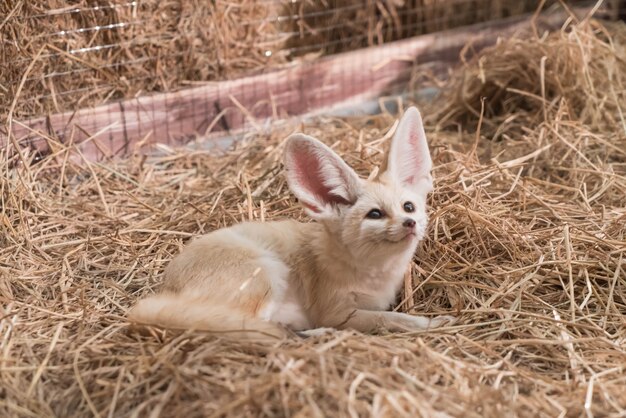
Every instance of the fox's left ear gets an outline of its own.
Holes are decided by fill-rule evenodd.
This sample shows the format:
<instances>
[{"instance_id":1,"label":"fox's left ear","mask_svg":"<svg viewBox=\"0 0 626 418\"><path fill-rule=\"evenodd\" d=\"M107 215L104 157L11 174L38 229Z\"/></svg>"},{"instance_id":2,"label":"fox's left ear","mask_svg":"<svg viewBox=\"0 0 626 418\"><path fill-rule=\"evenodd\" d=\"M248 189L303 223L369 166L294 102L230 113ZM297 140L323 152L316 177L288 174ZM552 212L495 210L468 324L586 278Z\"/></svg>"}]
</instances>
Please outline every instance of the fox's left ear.
<instances>
[{"instance_id":1,"label":"fox's left ear","mask_svg":"<svg viewBox=\"0 0 626 418\"><path fill-rule=\"evenodd\" d=\"M386 172L388 176L396 182L421 194L427 195L434 188L431 174L432 162L420 113L415 107L410 107L404 114L394 135L389 151Z\"/></svg>"}]
</instances>

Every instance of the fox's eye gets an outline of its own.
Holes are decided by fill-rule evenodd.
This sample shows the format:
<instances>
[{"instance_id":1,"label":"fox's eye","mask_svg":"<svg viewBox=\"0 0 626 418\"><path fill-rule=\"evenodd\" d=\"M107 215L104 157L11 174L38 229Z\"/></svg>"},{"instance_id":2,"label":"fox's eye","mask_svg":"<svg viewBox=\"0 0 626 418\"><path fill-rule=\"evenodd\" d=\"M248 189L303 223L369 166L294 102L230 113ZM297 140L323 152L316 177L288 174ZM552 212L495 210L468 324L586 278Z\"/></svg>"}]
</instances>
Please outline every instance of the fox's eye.
<instances>
[{"instance_id":1,"label":"fox's eye","mask_svg":"<svg viewBox=\"0 0 626 418\"><path fill-rule=\"evenodd\" d=\"M408 201L403 204L403 209L404 207L405 212L414 212L415 209L413 203Z\"/></svg>"},{"instance_id":2,"label":"fox's eye","mask_svg":"<svg viewBox=\"0 0 626 418\"><path fill-rule=\"evenodd\" d=\"M381 219L384 215L382 211L378 209L373 209L369 211L366 216L369 219Z\"/></svg>"}]
</instances>

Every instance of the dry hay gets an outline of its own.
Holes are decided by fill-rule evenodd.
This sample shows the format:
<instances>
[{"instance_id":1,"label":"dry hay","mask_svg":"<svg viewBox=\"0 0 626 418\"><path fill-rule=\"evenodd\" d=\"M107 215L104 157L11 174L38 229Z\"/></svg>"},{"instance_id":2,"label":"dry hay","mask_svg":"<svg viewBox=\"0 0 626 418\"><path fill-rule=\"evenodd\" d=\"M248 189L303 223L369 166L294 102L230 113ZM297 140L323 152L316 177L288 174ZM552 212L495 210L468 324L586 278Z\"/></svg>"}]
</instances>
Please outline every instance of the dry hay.
<instances>
[{"instance_id":1,"label":"dry hay","mask_svg":"<svg viewBox=\"0 0 626 418\"><path fill-rule=\"evenodd\" d=\"M472 23L514 15L534 10L538 6L535 0L405 0L328 1L324 0L195 0L191 1L169 0L80 0L68 5L66 0L12 0L0 3L0 77L0 109L13 108L13 116L21 119L75 110L84 107L100 105L111 100L134 97L150 93L171 91L199 83L232 78L277 67L302 54L330 54ZM0 112L0 123L6 119L6 112Z\"/></svg>"},{"instance_id":2,"label":"dry hay","mask_svg":"<svg viewBox=\"0 0 626 418\"><path fill-rule=\"evenodd\" d=\"M606 28L589 21L571 28L568 32L524 41L507 41L487 51L460 71L428 113L433 116L429 132L436 168L430 233L416 255L411 283L399 309L429 315L457 313L459 324L439 330L409 335L366 336L347 331L308 340L293 339L274 345L241 344L199 333L154 332L150 337L129 332L123 314L136 299L154 290L163 267L191 236L242 220L301 216L280 175L279 158L287 129L269 134L250 134L250 140L220 157L206 151L164 150L162 156L77 165L72 164L63 150L31 167L3 157L1 193L3 235L0 244L0 295L4 312L0 326L0 415L5 416L320 416L460 416L465 417L623 415L626 408L626 209L626 127L624 123L626 62L625 25ZM351 119L319 119L304 126L305 131L324 139L363 173L379 163L391 115ZM486 94L484 119L477 135L481 96Z\"/></svg>"}]
</instances>

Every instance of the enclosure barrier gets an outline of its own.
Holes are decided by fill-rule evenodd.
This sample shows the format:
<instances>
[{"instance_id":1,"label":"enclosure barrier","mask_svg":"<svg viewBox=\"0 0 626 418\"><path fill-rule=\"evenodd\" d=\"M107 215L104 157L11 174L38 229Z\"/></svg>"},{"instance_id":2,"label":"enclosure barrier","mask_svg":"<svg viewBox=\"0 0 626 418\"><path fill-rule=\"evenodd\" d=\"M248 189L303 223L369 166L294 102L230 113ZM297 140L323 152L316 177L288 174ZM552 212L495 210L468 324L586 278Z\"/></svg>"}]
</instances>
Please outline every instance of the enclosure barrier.
<instances>
[{"instance_id":1,"label":"enclosure barrier","mask_svg":"<svg viewBox=\"0 0 626 418\"><path fill-rule=\"evenodd\" d=\"M457 60L464 46L475 52L518 30L548 30L602 7L606 15L620 8L578 1L541 15L524 13L536 9L536 2L499 0L399 1L331 2L331 7L296 1L239 1L234 8L218 1L190 11L182 1L179 9L161 10L157 1L122 1L54 8L50 5L17 3L8 9L5 20L3 84L10 87L3 100L9 109L0 138L0 146L11 144L32 149L40 155L50 153L52 142L79 144L85 158L98 159L124 155L139 144L147 149L155 143L180 144L198 137L235 132L248 125L262 126L271 120L322 112L363 100L401 92L413 76L427 72L442 76ZM52 19L67 26L25 25ZM20 57L9 62L12 51ZM45 94L31 94L39 88ZM37 53L32 49L41 41ZM204 84L193 87L194 80Z\"/></svg>"}]
</instances>

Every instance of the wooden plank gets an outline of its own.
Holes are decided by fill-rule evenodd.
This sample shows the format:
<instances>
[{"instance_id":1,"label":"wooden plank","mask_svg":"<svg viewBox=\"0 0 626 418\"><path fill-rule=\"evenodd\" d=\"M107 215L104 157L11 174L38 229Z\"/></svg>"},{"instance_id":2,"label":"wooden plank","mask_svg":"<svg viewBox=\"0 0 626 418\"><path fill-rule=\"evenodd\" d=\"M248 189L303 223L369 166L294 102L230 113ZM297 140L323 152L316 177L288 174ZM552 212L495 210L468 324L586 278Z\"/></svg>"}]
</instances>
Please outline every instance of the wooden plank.
<instances>
[{"instance_id":1,"label":"wooden plank","mask_svg":"<svg viewBox=\"0 0 626 418\"><path fill-rule=\"evenodd\" d=\"M46 153L49 147L42 136L48 135L80 145L83 155L93 160L126 154L143 139L145 147L157 143L180 144L198 136L204 136L213 132L236 130L256 121L262 123L272 117L282 118L317 112L391 93L396 85L408 82L414 64L440 63L451 64L457 61L460 51L470 42L475 51L495 43L498 37L510 35L517 31L529 28L531 23L527 16L445 31L309 61L302 61L281 69L244 78L219 82L175 92L141 97L47 117L12 123L12 133L21 145ZM537 20L538 27L546 29L559 27L567 17L564 13L555 13ZM6 146L7 139L5 131L0 137L0 146Z\"/></svg>"}]
</instances>

